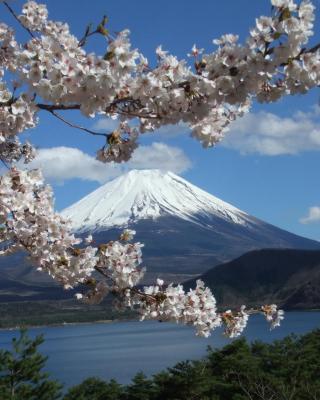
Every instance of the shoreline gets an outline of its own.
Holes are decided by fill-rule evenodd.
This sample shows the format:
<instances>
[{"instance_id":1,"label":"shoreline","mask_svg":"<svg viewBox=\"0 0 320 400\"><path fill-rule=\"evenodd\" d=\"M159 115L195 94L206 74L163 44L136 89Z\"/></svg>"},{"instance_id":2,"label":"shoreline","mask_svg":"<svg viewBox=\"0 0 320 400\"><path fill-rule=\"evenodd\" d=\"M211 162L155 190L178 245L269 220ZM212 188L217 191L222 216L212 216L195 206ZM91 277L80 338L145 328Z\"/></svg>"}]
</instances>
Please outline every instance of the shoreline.
<instances>
[{"instance_id":1,"label":"shoreline","mask_svg":"<svg viewBox=\"0 0 320 400\"><path fill-rule=\"evenodd\" d=\"M139 322L139 319L129 318L117 318L113 319L101 319L89 321L61 322L54 323L50 324L22 324L21 326L1 327L0 332L5 331L10 331L19 330L22 328L31 329L46 328L59 327L79 325L106 324L118 323L125 322ZM306 309L288 310L284 313L299 312L303 313L310 312L320 312L319 308L314 309Z\"/></svg>"},{"instance_id":2,"label":"shoreline","mask_svg":"<svg viewBox=\"0 0 320 400\"><path fill-rule=\"evenodd\" d=\"M4 328L0 328L0 331L4 331L8 330L12 331L13 330L19 330L22 328L33 329L37 329L43 327L48 328L55 327L59 327L76 325L80 325L101 324L107 324L115 322L121 322L121 321L125 322L129 322L131 320L126 320L116 319L114 320L102 320L92 321L82 322L84 321L76 322L65 322L48 324L30 325L27 324L19 326Z\"/></svg>"},{"instance_id":3,"label":"shoreline","mask_svg":"<svg viewBox=\"0 0 320 400\"><path fill-rule=\"evenodd\" d=\"M123 312L118 312L111 308L109 303L90 306L83 304L74 304L74 301L67 300L59 301L45 300L40 302L36 301L0 303L0 330L18 330L22 327L28 328L53 327L80 324L119 322L121 320L127 320L138 319L137 314L127 310Z\"/></svg>"},{"instance_id":4,"label":"shoreline","mask_svg":"<svg viewBox=\"0 0 320 400\"><path fill-rule=\"evenodd\" d=\"M3 331L12 331L17 330L17 331L23 328L30 329L46 328L59 327L78 325L104 324L108 324L126 322L139 322L139 319L119 318L117 319L102 319L90 321L69 322L65 322L48 324L21 324L21 326L1 327L0 328L0 332Z\"/></svg>"}]
</instances>

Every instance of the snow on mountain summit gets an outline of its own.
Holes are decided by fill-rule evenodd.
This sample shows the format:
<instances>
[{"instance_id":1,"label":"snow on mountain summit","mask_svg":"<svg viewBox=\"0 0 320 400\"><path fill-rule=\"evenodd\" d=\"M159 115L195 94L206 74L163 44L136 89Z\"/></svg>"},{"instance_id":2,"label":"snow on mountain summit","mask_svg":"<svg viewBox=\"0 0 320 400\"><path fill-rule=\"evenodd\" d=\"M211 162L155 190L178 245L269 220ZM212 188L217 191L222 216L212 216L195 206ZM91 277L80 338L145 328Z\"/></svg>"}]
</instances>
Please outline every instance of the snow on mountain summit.
<instances>
[{"instance_id":1,"label":"snow on mountain summit","mask_svg":"<svg viewBox=\"0 0 320 400\"><path fill-rule=\"evenodd\" d=\"M203 218L211 215L236 224L245 225L250 221L252 223L250 216L229 204L221 200L193 185L184 179L170 172L164 172L160 170L133 170L107 183L74 204L62 211L63 216L72 220L73 229L80 232L91 231L99 231L113 227L123 227L143 219L156 219L162 216L171 215L198 224L203 224Z\"/></svg>"}]
</instances>

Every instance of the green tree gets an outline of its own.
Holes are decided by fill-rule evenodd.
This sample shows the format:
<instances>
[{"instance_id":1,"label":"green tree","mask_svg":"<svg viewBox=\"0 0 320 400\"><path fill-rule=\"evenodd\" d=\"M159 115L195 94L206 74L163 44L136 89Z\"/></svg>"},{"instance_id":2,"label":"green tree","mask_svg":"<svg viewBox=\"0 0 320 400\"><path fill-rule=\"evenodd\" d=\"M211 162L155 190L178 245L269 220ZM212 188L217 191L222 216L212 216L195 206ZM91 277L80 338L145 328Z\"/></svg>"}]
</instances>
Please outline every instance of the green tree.
<instances>
[{"instance_id":1,"label":"green tree","mask_svg":"<svg viewBox=\"0 0 320 400\"><path fill-rule=\"evenodd\" d=\"M116 400L125 399L124 395L124 391L123 387L114 380L110 380L108 383L98 378L92 377L85 379L82 383L71 388L64 397L63 400Z\"/></svg>"},{"instance_id":2,"label":"green tree","mask_svg":"<svg viewBox=\"0 0 320 400\"><path fill-rule=\"evenodd\" d=\"M168 368L167 371L161 372L154 377L154 380L158 389L156 400L160 400L164 399L171 400L202 400L213 399L210 389L211 385L211 376L208 375L207 364L205 360L200 361L190 361L180 362L172 368Z\"/></svg>"},{"instance_id":3,"label":"green tree","mask_svg":"<svg viewBox=\"0 0 320 400\"><path fill-rule=\"evenodd\" d=\"M150 400L154 399L155 393L155 388L152 380L146 378L146 376L142 373L144 372L138 372L132 380L131 384L127 386L127 395L126 400Z\"/></svg>"},{"instance_id":4,"label":"green tree","mask_svg":"<svg viewBox=\"0 0 320 400\"><path fill-rule=\"evenodd\" d=\"M42 355L38 352L38 348L44 341L42 334L33 339L29 338L25 329L20 330L20 338L12 338L12 350L0 350L0 388L1 400L56 400L60 398L61 385L57 381L48 379L48 374L42 371L48 358Z\"/></svg>"}]
</instances>

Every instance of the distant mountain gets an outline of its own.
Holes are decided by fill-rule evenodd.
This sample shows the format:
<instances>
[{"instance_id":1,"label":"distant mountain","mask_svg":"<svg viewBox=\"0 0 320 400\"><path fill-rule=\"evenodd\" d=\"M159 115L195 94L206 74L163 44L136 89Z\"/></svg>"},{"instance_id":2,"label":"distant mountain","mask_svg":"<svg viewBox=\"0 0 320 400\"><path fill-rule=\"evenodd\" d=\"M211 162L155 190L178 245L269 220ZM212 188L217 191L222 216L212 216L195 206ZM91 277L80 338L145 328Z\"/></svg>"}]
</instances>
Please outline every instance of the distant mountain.
<instances>
[{"instance_id":1,"label":"distant mountain","mask_svg":"<svg viewBox=\"0 0 320 400\"><path fill-rule=\"evenodd\" d=\"M135 239L145 244L143 251L143 262L148 271L144 283L149 283L159 276L169 281L180 282L201 274L216 265L233 259L250 250L265 248L281 248L320 249L320 243L290 233L255 218L193 185L184 179L172 173L155 170L133 170L102 186L62 212L63 216L71 219L74 231L83 236L92 233L96 244L116 239L123 228L129 227L138 231ZM29 266L22 253L6 258L0 258L0 299L14 298L16 294L22 298L59 297L62 290L54 287L53 282L47 275L39 273Z\"/></svg>"},{"instance_id":2,"label":"distant mountain","mask_svg":"<svg viewBox=\"0 0 320 400\"><path fill-rule=\"evenodd\" d=\"M102 186L63 211L62 215L71 219L75 230L79 232L94 232L107 230L115 226L124 227L142 220L157 220L164 216L171 216L211 230L215 228L214 221L209 217L215 217L224 222L245 226L249 224L258 224L250 216L229 204L213 196L188 182L182 178L170 172L163 172L159 170L133 170Z\"/></svg>"},{"instance_id":3,"label":"distant mountain","mask_svg":"<svg viewBox=\"0 0 320 400\"><path fill-rule=\"evenodd\" d=\"M232 261L215 267L201 276L204 281L212 290L217 299L220 306L237 307L243 304L249 305L262 305L266 303L275 303L286 309L320 309L320 251L269 249L264 249L247 253ZM185 283L186 287L191 287L195 285L195 280L191 280Z\"/></svg>"},{"instance_id":4,"label":"distant mountain","mask_svg":"<svg viewBox=\"0 0 320 400\"><path fill-rule=\"evenodd\" d=\"M23 253L17 253L7 257L0 257L0 268L1 272L0 279L0 302L32 300L52 299L57 300L59 299L72 298L74 294L70 291L66 291L51 278L48 274L39 272L29 264L25 254Z\"/></svg>"},{"instance_id":5,"label":"distant mountain","mask_svg":"<svg viewBox=\"0 0 320 400\"><path fill-rule=\"evenodd\" d=\"M95 240L99 242L114 239L125 226L137 230L136 239L144 243L144 260L149 272L149 276L163 274L173 274L175 280L187 279L190 274L200 274L213 266L232 259L250 250L262 248L287 248L320 249L320 243L290 233L255 218L193 185L184 179L170 172L164 172L157 170L133 170L106 184L63 211L62 215L71 219L75 231L79 233L93 233Z\"/></svg>"}]
</instances>

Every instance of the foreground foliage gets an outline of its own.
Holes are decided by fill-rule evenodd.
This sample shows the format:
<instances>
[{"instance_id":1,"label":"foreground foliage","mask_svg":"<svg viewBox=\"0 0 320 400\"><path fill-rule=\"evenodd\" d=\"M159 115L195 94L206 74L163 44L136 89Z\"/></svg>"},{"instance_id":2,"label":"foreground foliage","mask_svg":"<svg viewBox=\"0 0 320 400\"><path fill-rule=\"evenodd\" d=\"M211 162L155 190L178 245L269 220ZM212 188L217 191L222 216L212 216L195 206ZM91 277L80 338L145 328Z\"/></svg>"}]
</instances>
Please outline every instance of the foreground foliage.
<instances>
[{"instance_id":1,"label":"foreground foliage","mask_svg":"<svg viewBox=\"0 0 320 400\"><path fill-rule=\"evenodd\" d=\"M56 381L48 379L48 374L43 372L47 358L38 352L38 348L44 341L42 334L38 336L33 340L28 337L26 330L21 330L20 337L12 339L12 350L0 350L0 400L7 400L11 399L22 400L55 400L60 398L60 391L61 385Z\"/></svg>"},{"instance_id":2,"label":"foreground foliage","mask_svg":"<svg viewBox=\"0 0 320 400\"><path fill-rule=\"evenodd\" d=\"M83 399L98 400L109 399L140 400L192 400L196 399L207 400L290 400L315 400L320 399L320 329L301 337L292 335L271 344L256 342L250 344L243 338L236 340L218 351L209 347L207 356L202 361L185 361L155 375L150 380L141 373L137 374L130 385L120 386L113 381L107 382L96 380L96 386L91 386L90 397L81 397L89 387L83 383L69 390L64 399L69 400ZM101 393L107 393L106 397L101 396Z\"/></svg>"},{"instance_id":3,"label":"foreground foliage","mask_svg":"<svg viewBox=\"0 0 320 400\"><path fill-rule=\"evenodd\" d=\"M149 400L248 400L320 400L320 329L302 336L292 335L268 345L259 341L249 344L243 337L218 350L209 348L206 358L196 361L184 361L149 378L141 372L136 375L128 385L122 385L114 380L107 381L92 377L73 387L64 395L59 394L59 386L55 381L51 381L41 372L46 360L38 351L38 346L43 342L41 337L31 340L22 332L20 339L13 341L14 351L0 351L0 386L1 400Z\"/></svg>"}]
</instances>

